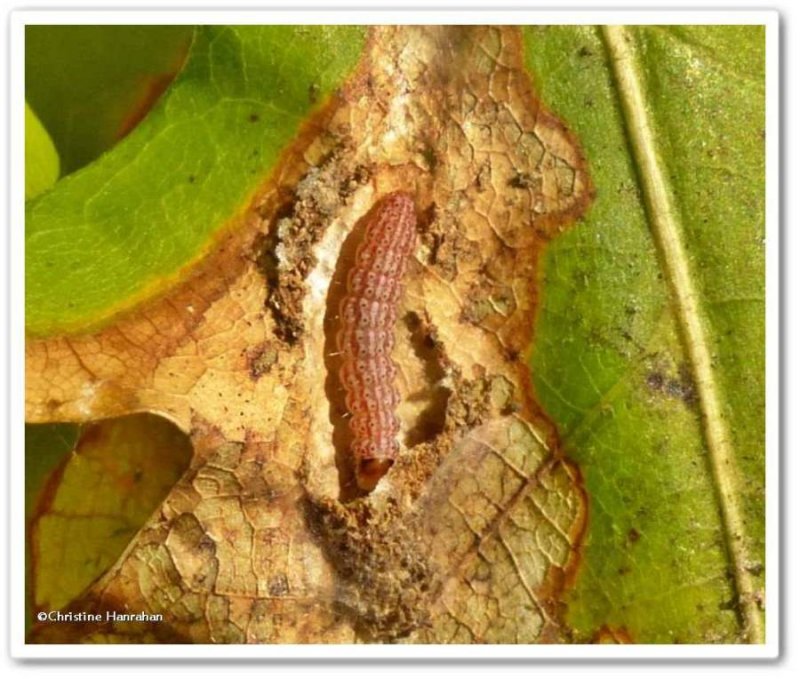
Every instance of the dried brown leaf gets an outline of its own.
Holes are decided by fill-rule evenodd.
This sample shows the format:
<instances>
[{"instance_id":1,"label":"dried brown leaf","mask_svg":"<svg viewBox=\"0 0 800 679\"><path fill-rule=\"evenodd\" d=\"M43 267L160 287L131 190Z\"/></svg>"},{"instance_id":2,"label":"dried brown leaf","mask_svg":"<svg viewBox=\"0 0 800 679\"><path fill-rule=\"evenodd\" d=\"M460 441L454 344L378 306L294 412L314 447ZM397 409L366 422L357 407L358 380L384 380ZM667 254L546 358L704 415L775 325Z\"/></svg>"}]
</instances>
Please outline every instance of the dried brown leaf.
<instances>
[{"instance_id":1,"label":"dried brown leaf","mask_svg":"<svg viewBox=\"0 0 800 679\"><path fill-rule=\"evenodd\" d=\"M173 292L95 334L33 341L28 344L28 415L32 421L83 421L138 411L162 413L191 435L195 453L189 469L113 568L71 608L159 612L165 622L150 625L123 623L37 629L35 641L345 642L401 639L414 642L540 642L560 639L559 596L576 562L585 521L585 499L578 471L561 455L553 428L534 402L525 355L530 346L537 300L537 261L545 242L587 207L593 190L575 137L536 99L522 65L518 30L495 27L386 27L375 29L359 69L341 95L307 128L258 202L213 254ZM394 358L400 368L402 456L371 494L358 494L348 464L345 415L333 351L342 283L366 213L378 198L399 189L415 195L421 231L397 328Z\"/></svg>"}]
</instances>

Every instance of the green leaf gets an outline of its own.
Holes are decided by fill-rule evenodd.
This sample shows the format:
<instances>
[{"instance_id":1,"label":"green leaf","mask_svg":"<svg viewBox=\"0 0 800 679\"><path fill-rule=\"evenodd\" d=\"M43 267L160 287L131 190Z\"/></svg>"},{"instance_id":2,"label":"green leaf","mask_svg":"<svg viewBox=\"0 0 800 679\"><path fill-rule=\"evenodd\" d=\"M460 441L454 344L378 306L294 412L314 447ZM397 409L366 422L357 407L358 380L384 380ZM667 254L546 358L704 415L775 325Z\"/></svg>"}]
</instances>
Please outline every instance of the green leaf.
<instances>
[{"instance_id":1,"label":"green leaf","mask_svg":"<svg viewBox=\"0 0 800 679\"><path fill-rule=\"evenodd\" d=\"M53 186L58 178L60 170L58 154L48 133L26 101L25 110L25 194L26 200L30 200Z\"/></svg>"},{"instance_id":2,"label":"green leaf","mask_svg":"<svg viewBox=\"0 0 800 679\"><path fill-rule=\"evenodd\" d=\"M191 26L151 26L34 25L26 27L26 96L50 132L61 156L64 174L68 174L89 163L120 140L149 108L173 78L185 58L193 30Z\"/></svg>"},{"instance_id":3,"label":"green leaf","mask_svg":"<svg viewBox=\"0 0 800 679\"><path fill-rule=\"evenodd\" d=\"M33 558L35 550L31 538L31 524L35 517L35 509L41 504L47 489L47 482L57 475L57 469L64 464L66 458L73 450L81 429L77 425L57 423L59 424L25 425L25 512L26 534L25 548L26 566L26 633L32 622L31 608L33 593Z\"/></svg>"},{"instance_id":4,"label":"green leaf","mask_svg":"<svg viewBox=\"0 0 800 679\"><path fill-rule=\"evenodd\" d=\"M26 225L26 321L29 334L45 335L97 328L116 314L164 290L212 248L216 237L241 216L276 164L280 151L293 139L320 97L328 96L349 73L361 52L365 30L357 27L202 27L197 30L185 68L146 119L116 147L92 164L63 179L54 190L28 205Z\"/></svg>"},{"instance_id":5,"label":"green leaf","mask_svg":"<svg viewBox=\"0 0 800 679\"><path fill-rule=\"evenodd\" d=\"M81 429L80 434L68 425L29 427L27 460L45 460L70 455L44 478L43 491L38 494L36 510L30 518L28 547L31 551L29 574L34 610L52 610L66 605L114 563L135 534L158 506L186 469L193 452L189 440L173 423L155 415L139 414L94 423Z\"/></svg>"},{"instance_id":6,"label":"green leaf","mask_svg":"<svg viewBox=\"0 0 800 679\"><path fill-rule=\"evenodd\" d=\"M526 29L527 61L542 97L578 133L588 158L598 197L586 220L554 241L545 254L542 298L532 365L536 389L546 412L555 419L569 455L581 465L591 506L583 560L565 615L578 641L594 638L604 629L619 630L641 643L763 641L764 495L764 27L756 26L624 28L552 27Z\"/></svg>"},{"instance_id":7,"label":"green leaf","mask_svg":"<svg viewBox=\"0 0 800 679\"><path fill-rule=\"evenodd\" d=\"M47 478L73 449L79 435L79 427L73 424L57 423L56 424L26 425L25 434L25 457L26 519L30 520L36 502Z\"/></svg>"}]
</instances>

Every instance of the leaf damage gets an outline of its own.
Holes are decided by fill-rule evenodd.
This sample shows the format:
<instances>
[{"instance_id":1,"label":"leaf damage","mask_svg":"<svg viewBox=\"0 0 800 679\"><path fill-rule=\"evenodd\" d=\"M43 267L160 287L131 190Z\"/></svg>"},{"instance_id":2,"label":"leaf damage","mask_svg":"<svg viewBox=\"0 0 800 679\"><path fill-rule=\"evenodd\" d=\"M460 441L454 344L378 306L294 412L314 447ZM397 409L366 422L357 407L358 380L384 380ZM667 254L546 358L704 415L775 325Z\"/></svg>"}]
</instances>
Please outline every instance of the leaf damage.
<instances>
[{"instance_id":1,"label":"leaf damage","mask_svg":"<svg viewBox=\"0 0 800 679\"><path fill-rule=\"evenodd\" d=\"M73 605L100 612L121 606L163 613L168 623L143 629L110 622L94 628L38 626L32 641L146 640L233 643L399 641L433 643L531 643L561 640L560 595L575 571L586 521L586 500L580 475L560 449L554 428L535 402L526 361L538 299L538 259L547 241L586 210L594 192L575 136L536 98L522 65L520 36L515 29L496 27L382 27L374 29L357 72L294 144L250 211L214 252L171 292L93 334L30 341L27 347L29 419L83 421L141 410L164 413L190 435L195 451L190 467L114 566ZM421 232L396 330L402 456L371 494L354 492L332 349L349 250L371 204L394 189L414 194Z\"/></svg>"}]
</instances>

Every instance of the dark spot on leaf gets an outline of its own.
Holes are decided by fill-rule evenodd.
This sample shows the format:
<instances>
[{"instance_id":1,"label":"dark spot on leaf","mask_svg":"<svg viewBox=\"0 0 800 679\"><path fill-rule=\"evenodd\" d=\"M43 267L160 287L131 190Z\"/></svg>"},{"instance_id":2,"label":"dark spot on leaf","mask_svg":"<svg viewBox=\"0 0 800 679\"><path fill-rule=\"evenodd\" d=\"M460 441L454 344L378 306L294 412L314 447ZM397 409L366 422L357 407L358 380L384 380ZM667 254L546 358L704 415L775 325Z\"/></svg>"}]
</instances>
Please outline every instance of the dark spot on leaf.
<instances>
[{"instance_id":1,"label":"dark spot on leaf","mask_svg":"<svg viewBox=\"0 0 800 679\"><path fill-rule=\"evenodd\" d=\"M269 594L272 596L286 596L289 592L288 580L285 574L280 574L271 579L268 588Z\"/></svg>"},{"instance_id":2,"label":"dark spot on leaf","mask_svg":"<svg viewBox=\"0 0 800 679\"><path fill-rule=\"evenodd\" d=\"M592 50L588 47L586 46L582 46L578 51L578 56L585 58L586 57L592 56L593 54Z\"/></svg>"},{"instance_id":3,"label":"dark spot on leaf","mask_svg":"<svg viewBox=\"0 0 800 679\"><path fill-rule=\"evenodd\" d=\"M764 569L763 563L759 562L749 562L745 564L746 570L753 575L758 576L762 574Z\"/></svg>"},{"instance_id":4,"label":"dark spot on leaf","mask_svg":"<svg viewBox=\"0 0 800 679\"><path fill-rule=\"evenodd\" d=\"M633 528L628 530L627 538L630 543L634 543L638 542L641 537L641 535L637 529Z\"/></svg>"},{"instance_id":5,"label":"dark spot on leaf","mask_svg":"<svg viewBox=\"0 0 800 679\"><path fill-rule=\"evenodd\" d=\"M194 175L189 175L188 177L188 181L191 185L192 184L196 181L196 176Z\"/></svg>"},{"instance_id":6,"label":"dark spot on leaf","mask_svg":"<svg viewBox=\"0 0 800 679\"><path fill-rule=\"evenodd\" d=\"M251 378L257 380L274 366L278 359L278 354L276 349L267 344L263 344L248 352L247 361Z\"/></svg>"},{"instance_id":7,"label":"dark spot on leaf","mask_svg":"<svg viewBox=\"0 0 800 679\"><path fill-rule=\"evenodd\" d=\"M696 394L693 385L690 381L684 381L675 379L671 379L667 382L666 391L669 395L682 400L688 405L690 405L696 402Z\"/></svg>"},{"instance_id":8,"label":"dark spot on leaf","mask_svg":"<svg viewBox=\"0 0 800 679\"><path fill-rule=\"evenodd\" d=\"M352 173L342 181L339 187L339 194L344 198L345 198L352 194L359 186L363 186L369 181L371 174L368 168L362 165L358 165Z\"/></svg>"},{"instance_id":9,"label":"dark spot on leaf","mask_svg":"<svg viewBox=\"0 0 800 679\"><path fill-rule=\"evenodd\" d=\"M248 118L249 122L254 123L258 122L260 120L260 116L256 113L254 112L250 114Z\"/></svg>"},{"instance_id":10,"label":"dark spot on leaf","mask_svg":"<svg viewBox=\"0 0 800 679\"><path fill-rule=\"evenodd\" d=\"M526 173L518 173L507 182L510 187L520 189L529 188L533 186L535 182L533 178L530 174Z\"/></svg>"},{"instance_id":11,"label":"dark spot on leaf","mask_svg":"<svg viewBox=\"0 0 800 679\"><path fill-rule=\"evenodd\" d=\"M655 372L651 372L646 379L647 384L651 389L660 391L663 387L664 381L664 377L661 373Z\"/></svg>"},{"instance_id":12,"label":"dark spot on leaf","mask_svg":"<svg viewBox=\"0 0 800 679\"><path fill-rule=\"evenodd\" d=\"M430 146L426 145L422 152L422 155L428 167L431 171L437 167L438 163L438 159L435 150Z\"/></svg>"},{"instance_id":13,"label":"dark spot on leaf","mask_svg":"<svg viewBox=\"0 0 800 679\"><path fill-rule=\"evenodd\" d=\"M309 101L312 105L318 101L320 92L320 86L316 83L311 83L308 88L308 95Z\"/></svg>"},{"instance_id":14,"label":"dark spot on leaf","mask_svg":"<svg viewBox=\"0 0 800 679\"><path fill-rule=\"evenodd\" d=\"M688 406L693 406L697 401L697 395L691 373L688 368L685 366L681 368L677 377L666 376L661 371L653 371L648 374L646 378L647 386L652 390L683 401Z\"/></svg>"},{"instance_id":15,"label":"dark spot on leaf","mask_svg":"<svg viewBox=\"0 0 800 679\"><path fill-rule=\"evenodd\" d=\"M207 552L214 553L216 550L216 545L213 539L209 535L204 535L198 543L197 542L198 551L203 552Z\"/></svg>"}]
</instances>

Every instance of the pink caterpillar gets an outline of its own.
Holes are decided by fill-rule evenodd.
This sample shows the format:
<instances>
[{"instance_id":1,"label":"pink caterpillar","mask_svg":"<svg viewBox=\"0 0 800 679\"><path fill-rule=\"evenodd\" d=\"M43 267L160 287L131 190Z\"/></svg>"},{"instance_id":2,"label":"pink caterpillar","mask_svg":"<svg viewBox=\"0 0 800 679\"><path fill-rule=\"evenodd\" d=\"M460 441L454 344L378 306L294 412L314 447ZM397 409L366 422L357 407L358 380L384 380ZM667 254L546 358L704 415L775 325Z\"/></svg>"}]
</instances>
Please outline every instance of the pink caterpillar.
<instances>
[{"instance_id":1,"label":"pink caterpillar","mask_svg":"<svg viewBox=\"0 0 800 679\"><path fill-rule=\"evenodd\" d=\"M399 450L397 439L399 423L394 411L399 402L399 393L394 383L397 369L390 356L394 343L394 331L408 258L415 248L416 236L416 218L413 198L406 192L395 192L382 199L373 209L368 219L364 236L356 251L355 262L348 275L346 293L340 304L341 328L336 340L343 359L339 375L345 394L345 405L352 416L350 427L353 435L352 450L356 480L360 489L371 490L394 462Z\"/></svg>"}]
</instances>

